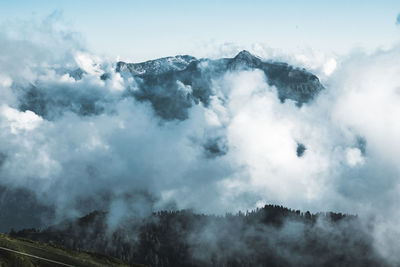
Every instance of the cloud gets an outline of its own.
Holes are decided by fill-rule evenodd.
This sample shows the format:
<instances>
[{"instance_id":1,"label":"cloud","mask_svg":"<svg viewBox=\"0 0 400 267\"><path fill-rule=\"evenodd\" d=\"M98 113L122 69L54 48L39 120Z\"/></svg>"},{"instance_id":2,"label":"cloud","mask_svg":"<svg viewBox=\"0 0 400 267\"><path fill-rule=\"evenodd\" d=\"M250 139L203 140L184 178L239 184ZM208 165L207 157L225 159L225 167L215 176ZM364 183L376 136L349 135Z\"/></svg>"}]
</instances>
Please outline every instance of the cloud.
<instances>
[{"instance_id":1,"label":"cloud","mask_svg":"<svg viewBox=\"0 0 400 267\"><path fill-rule=\"evenodd\" d=\"M32 40L4 31L0 34L0 47L6 56L0 58L1 96L0 126L1 182L5 186L28 189L36 195L40 204L49 203L54 206L57 219L84 214L94 209L109 209L114 216L110 224L114 226L125 213L145 215L155 209L174 208L192 208L199 212L215 213L251 209L263 203L274 203L305 210L337 210L359 214L364 219L379 213L375 229L376 246L395 260L397 256L381 246L387 239L400 236L396 225L387 221L398 221L400 215L397 210L400 170L398 165L400 126L398 118L400 111L399 47L370 54L355 53L340 59L311 52L306 55L286 56L294 62L300 62L323 75L326 88L316 100L300 108L292 101L280 101L275 87L269 86L264 73L258 70L229 71L211 81L212 93L208 105L190 102L187 115L181 120L163 120L148 101L137 101L131 92L141 90L140 80L115 73L115 62L92 54L70 34L33 23L27 30ZM189 95L194 91L182 81L176 81L181 98ZM79 67L84 70L81 79L74 79L68 72ZM296 156L299 142L308 148L302 157ZM167 88L159 87L159 95L172 101ZM169 102L171 109L182 102ZM103 73L109 73L108 79L99 78Z\"/></svg>"},{"instance_id":2,"label":"cloud","mask_svg":"<svg viewBox=\"0 0 400 267\"><path fill-rule=\"evenodd\" d=\"M24 130L29 131L34 129L39 125L42 120L42 118L38 116L34 113L31 111L21 112L15 109L5 106L3 106L0 110L1 113L4 118L8 121L10 129L10 132L14 134L18 134L19 131Z\"/></svg>"},{"instance_id":3,"label":"cloud","mask_svg":"<svg viewBox=\"0 0 400 267\"><path fill-rule=\"evenodd\" d=\"M363 164L364 162L364 160L361 154L361 153L360 149L356 148L348 148L346 151L346 155L347 163L351 166L353 167L359 164Z\"/></svg>"}]
</instances>

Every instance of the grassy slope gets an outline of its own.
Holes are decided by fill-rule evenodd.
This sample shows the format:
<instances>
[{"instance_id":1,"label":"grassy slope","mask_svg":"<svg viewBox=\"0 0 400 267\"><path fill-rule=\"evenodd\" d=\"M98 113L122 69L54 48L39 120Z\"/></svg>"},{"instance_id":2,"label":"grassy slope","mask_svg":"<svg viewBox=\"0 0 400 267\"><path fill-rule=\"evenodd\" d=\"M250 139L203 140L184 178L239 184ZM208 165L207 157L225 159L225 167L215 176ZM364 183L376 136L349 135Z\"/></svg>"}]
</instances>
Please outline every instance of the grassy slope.
<instances>
[{"instance_id":1,"label":"grassy slope","mask_svg":"<svg viewBox=\"0 0 400 267\"><path fill-rule=\"evenodd\" d=\"M18 239L12 238L4 234L0 234L0 246L44 258L56 261L75 266L91 266L95 267L106 266L128 266L127 264L117 259L98 254L83 252L72 251L64 248L37 242L26 239ZM57 264L48 262L38 259L3 250L0 250L0 266L13 266L17 267L36 266L44 267L51 266L57 266Z\"/></svg>"}]
</instances>

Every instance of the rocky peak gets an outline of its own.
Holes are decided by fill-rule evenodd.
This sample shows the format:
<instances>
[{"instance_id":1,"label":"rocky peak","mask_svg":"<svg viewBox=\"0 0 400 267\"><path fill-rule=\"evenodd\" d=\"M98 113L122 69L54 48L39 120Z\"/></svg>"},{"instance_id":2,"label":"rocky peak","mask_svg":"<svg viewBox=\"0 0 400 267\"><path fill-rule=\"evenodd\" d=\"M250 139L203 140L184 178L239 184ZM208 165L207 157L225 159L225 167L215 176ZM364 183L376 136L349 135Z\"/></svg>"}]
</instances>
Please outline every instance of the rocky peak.
<instances>
[{"instance_id":1,"label":"rocky peak","mask_svg":"<svg viewBox=\"0 0 400 267\"><path fill-rule=\"evenodd\" d=\"M242 65L245 67L257 67L262 63L261 59L253 55L249 52L246 50L244 50L240 52L232 59L231 64L231 66L238 66Z\"/></svg>"}]
</instances>

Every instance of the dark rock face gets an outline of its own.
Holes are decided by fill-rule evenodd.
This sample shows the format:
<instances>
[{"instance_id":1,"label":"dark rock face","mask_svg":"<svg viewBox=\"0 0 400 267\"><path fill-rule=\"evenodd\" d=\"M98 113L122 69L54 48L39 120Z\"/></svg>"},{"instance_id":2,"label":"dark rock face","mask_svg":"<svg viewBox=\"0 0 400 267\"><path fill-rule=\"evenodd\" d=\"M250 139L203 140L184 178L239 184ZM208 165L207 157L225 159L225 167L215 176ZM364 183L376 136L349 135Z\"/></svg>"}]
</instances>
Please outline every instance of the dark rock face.
<instances>
[{"instance_id":1,"label":"dark rock face","mask_svg":"<svg viewBox=\"0 0 400 267\"><path fill-rule=\"evenodd\" d=\"M78 68L72 71L68 72L69 76L75 79L75 80L79 80L82 79L83 75L87 73L80 68Z\"/></svg>"},{"instance_id":2,"label":"dark rock face","mask_svg":"<svg viewBox=\"0 0 400 267\"><path fill-rule=\"evenodd\" d=\"M61 115L66 111L71 111L81 116L98 115L104 112L104 108L102 104L104 100L101 94L91 94L97 92L93 91L81 91L68 87L55 87L49 90L48 86L32 85L23 89L23 96L20 100L19 110L23 111L30 110L46 119L51 120Z\"/></svg>"},{"instance_id":3,"label":"dark rock face","mask_svg":"<svg viewBox=\"0 0 400 267\"><path fill-rule=\"evenodd\" d=\"M223 137L217 137L219 138L214 138L208 139L206 143L203 146L206 158L213 158L225 155L228 151L228 147L227 142Z\"/></svg>"},{"instance_id":4,"label":"dark rock face","mask_svg":"<svg viewBox=\"0 0 400 267\"><path fill-rule=\"evenodd\" d=\"M367 148L367 142L365 138L360 136L358 136L356 142L357 140L357 146L360 150L363 156L365 156L367 151L366 152Z\"/></svg>"},{"instance_id":5,"label":"dark rock face","mask_svg":"<svg viewBox=\"0 0 400 267\"><path fill-rule=\"evenodd\" d=\"M304 154L306 150L306 148L304 144L300 143L299 144L298 142L296 151L297 157L302 157Z\"/></svg>"}]
</instances>

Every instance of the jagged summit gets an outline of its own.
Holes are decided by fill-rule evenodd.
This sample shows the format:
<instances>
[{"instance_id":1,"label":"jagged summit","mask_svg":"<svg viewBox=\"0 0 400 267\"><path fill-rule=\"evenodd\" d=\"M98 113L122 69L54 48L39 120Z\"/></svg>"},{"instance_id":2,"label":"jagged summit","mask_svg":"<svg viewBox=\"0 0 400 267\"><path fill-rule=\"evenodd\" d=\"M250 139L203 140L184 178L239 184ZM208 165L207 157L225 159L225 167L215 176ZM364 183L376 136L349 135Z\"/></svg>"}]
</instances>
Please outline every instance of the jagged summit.
<instances>
[{"instance_id":1,"label":"jagged summit","mask_svg":"<svg viewBox=\"0 0 400 267\"><path fill-rule=\"evenodd\" d=\"M250 52L246 50L243 50L239 52L236 56L237 57L254 57Z\"/></svg>"},{"instance_id":2,"label":"jagged summit","mask_svg":"<svg viewBox=\"0 0 400 267\"><path fill-rule=\"evenodd\" d=\"M159 58L160 59L151 60L140 63L126 63L121 61L117 63L116 71L123 72L127 71L135 75L157 75L165 73L169 71L177 71L182 70L189 65L190 62L197 60L196 58L188 55L176 55L178 56Z\"/></svg>"},{"instance_id":3,"label":"jagged summit","mask_svg":"<svg viewBox=\"0 0 400 267\"><path fill-rule=\"evenodd\" d=\"M247 50L243 50L237 54L232 60L234 62L238 63L242 63L247 64L247 67L253 66L254 67L259 65L262 61L261 59L253 55L249 52Z\"/></svg>"}]
</instances>

